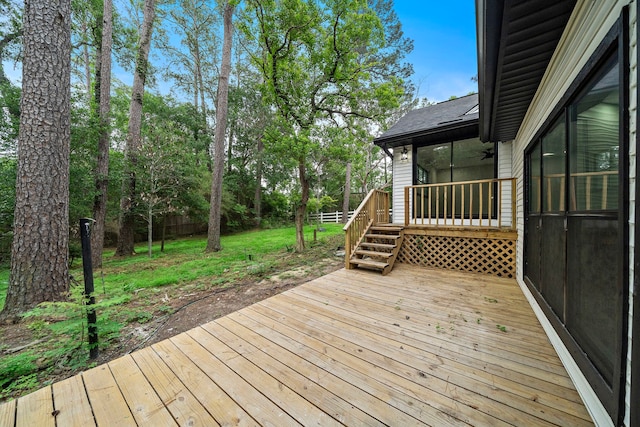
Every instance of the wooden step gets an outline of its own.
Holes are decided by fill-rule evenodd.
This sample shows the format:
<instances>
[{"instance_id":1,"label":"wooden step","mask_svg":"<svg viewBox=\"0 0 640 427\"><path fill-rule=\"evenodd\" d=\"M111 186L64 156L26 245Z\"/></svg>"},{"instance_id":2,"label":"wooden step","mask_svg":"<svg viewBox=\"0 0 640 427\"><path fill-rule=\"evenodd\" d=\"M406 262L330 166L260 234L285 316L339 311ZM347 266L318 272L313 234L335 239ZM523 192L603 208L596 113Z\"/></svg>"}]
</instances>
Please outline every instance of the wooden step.
<instances>
[{"instance_id":1,"label":"wooden step","mask_svg":"<svg viewBox=\"0 0 640 427\"><path fill-rule=\"evenodd\" d=\"M368 267L382 270L386 268L388 265L388 263L384 262L375 261L370 259L351 259L351 262L360 266Z\"/></svg>"},{"instance_id":2,"label":"wooden step","mask_svg":"<svg viewBox=\"0 0 640 427\"><path fill-rule=\"evenodd\" d=\"M398 226L384 225L378 225L376 226L372 226L368 229L370 230L379 231L399 232L403 230L403 227Z\"/></svg>"},{"instance_id":3,"label":"wooden step","mask_svg":"<svg viewBox=\"0 0 640 427\"><path fill-rule=\"evenodd\" d=\"M387 249L392 250L397 246L394 244L377 243L371 242L366 242L364 241L360 243L361 248L362 247L366 247L380 249Z\"/></svg>"},{"instance_id":4,"label":"wooden step","mask_svg":"<svg viewBox=\"0 0 640 427\"><path fill-rule=\"evenodd\" d=\"M358 255L360 255L378 258L388 258L394 255L390 252L380 252L365 250L359 249L354 252Z\"/></svg>"},{"instance_id":5,"label":"wooden step","mask_svg":"<svg viewBox=\"0 0 640 427\"><path fill-rule=\"evenodd\" d=\"M376 239L380 239L395 240L400 238L400 236L398 235L394 235L376 234L366 234L365 237L367 238Z\"/></svg>"}]
</instances>

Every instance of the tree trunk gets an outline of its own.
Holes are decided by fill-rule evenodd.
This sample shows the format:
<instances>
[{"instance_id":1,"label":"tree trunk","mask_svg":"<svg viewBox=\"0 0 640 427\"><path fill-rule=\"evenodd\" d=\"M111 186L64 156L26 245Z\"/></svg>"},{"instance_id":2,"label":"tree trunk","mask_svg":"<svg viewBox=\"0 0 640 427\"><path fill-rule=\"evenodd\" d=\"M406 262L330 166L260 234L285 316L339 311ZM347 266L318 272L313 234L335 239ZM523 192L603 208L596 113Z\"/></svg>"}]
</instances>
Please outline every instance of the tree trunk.
<instances>
[{"instance_id":1,"label":"tree trunk","mask_svg":"<svg viewBox=\"0 0 640 427\"><path fill-rule=\"evenodd\" d=\"M219 78L216 106L216 128L214 138L214 167L211 194L208 236L206 251L210 252L221 250L220 237L221 209L224 165L224 145L228 107L228 94L229 78L231 66L231 53L233 29L232 18L235 6L227 2L224 9L224 28L222 62Z\"/></svg>"},{"instance_id":2,"label":"tree trunk","mask_svg":"<svg viewBox=\"0 0 640 427\"><path fill-rule=\"evenodd\" d=\"M256 167L256 187L254 199L255 223L256 227L260 227L261 223L262 184L263 170L263 158L264 144L262 136L258 140L257 150Z\"/></svg>"},{"instance_id":3,"label":"tree trunk","mask_svg":"<svg viewBox=\"0 0 640 427\"><path fill-rule=\"evenodd\" d=\"M162 228L161 247L161 252L164 252L165 247L166 231L166 218L167 218L166 214L165 214L162 219Z\"/></svg>"},{"instance_id":4,"label":"tree trunk","mask_svg":"<svg viewBox=\"0 0 640 427\"><path fill-rule=\"evenodd\" d=\"M69 289L68 251L69 225L68 211L69 205L70 100L70 20L71 9L69 0L26 0L24 10L23 66L21 112L18 146L18 158L11 267L8 289L4 308L0 316L4 320L17 321L19 314L44 301L63 300Z\"/></svg>"},{"instance_id":5,"label":"tree trunk","mask_svg":"<svg viewBox=\"0 0 640 427\"><path fill-rule=\"evenodd\" d=\"M299 172L299 178L301 186L301 198L300 205L297 207L295 215L296 241L296 251L301 252L305 250L304 231L304 222L308 200L309 200L309 182L306 175L305 159L300 157L298 166Z\"/></svg>"},{"instance_id":6,"label":"tree trunk","mask_svg":"<svg viewBox=\"0 0 640 427\"><path fill-rule=\"evenodd\" d=\"M102 258L106 217L108 185L108 174L110 139L110 100L112 33L113 13L112 0L104 0L102 23L102 35L99 64L99 72L100 80L95 82L99 87L99 108L100 128L96 168L94 176L96 191L93 208L93 217L95 221L91 238L92 260L94 269L102 266Z\"/></svg>"},{"instance_id":7,"label":"tree trunk","mask_svg":"<svg viewBox=\"0 0 640 427\"><path fill-rule=\"evenodd\" d=\"M155 0L145 0L143 24L140 36L140 44L137 56L130 109L127 140L125 150L125 171L122 186L122 192L120 204L119 231L117 246L115 256L128 256L134 254L134 234L135 216L134 209L136 197L136 169L138 151L140 147L143 98L144 94L144 87L148 70L148 59L155 15Z\"/></svg>"},{"instance_id":8,"label":"tree trunk","mask_svg":"<svg viewBox=\"0 0 640 427\"><path fill-rule=\"evenodd\" d=\"M85 71L85 81L87 97L88 97L87 101L90 106L91 102L91 87L92 83L91 76L91 68L89 50L89 43L84 43L82 47L82 51L84 63ZM88 31L86 22L82 22L82 32L86 35Z\"/></svg>"},{"instance_id":9,"label":"tree trunk","mask_svg":"<svg viewBox=\"0 0 640 427\"><path fill-rule=\"evenodd\" d=\"M351 182L351 169L352 165L351 162L347 162L346 167L346 172L344 193L342 211L342 223L345 224L348 222L349 209Z\"/></svg>"},{"instance_id":10,"label":"tree trunk","mask_svg":"<svg viewBox=\"0 0 640 427\"><path fill-rule=\"evenodd\" d=\"M147 230L148 255L151 259L152 255L152 251L153 233L153 211L151 207L151 205L149 205L147 216L148 223Z\"/></svg>"}]
</instances>

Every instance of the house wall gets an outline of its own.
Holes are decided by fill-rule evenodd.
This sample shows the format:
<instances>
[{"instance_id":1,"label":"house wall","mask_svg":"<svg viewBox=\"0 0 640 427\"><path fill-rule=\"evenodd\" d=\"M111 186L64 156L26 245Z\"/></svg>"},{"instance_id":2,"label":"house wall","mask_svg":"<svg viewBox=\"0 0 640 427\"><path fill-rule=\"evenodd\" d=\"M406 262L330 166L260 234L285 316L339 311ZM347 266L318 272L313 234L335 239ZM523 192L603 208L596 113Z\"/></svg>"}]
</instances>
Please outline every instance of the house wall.
<instances>
[{"instance_id":1,"label":"house wall","mask_svg":"<svg viewBox=\"0 0 640 427\"><path fill-rule=\"evenodd\" d=\"M393 153L393 159L392 178L393 176L392 197L393 215L392 222L395 223L404 224L405 207L404 200L404 187L412 185L413 181L412 180L412 158L413 154L410 146L407 146L408 152L408 159L404 161L400 159L403 146L394 148Z\"/></svg>"},{"instance_id":2,"label":"house wall","mask_svg":"<svg viewBox=\"0 0 640 427\"><path fill-rule=\"evenodd\" d=\"M497 144L498 160L498 178L513 178L512 161L512 142L505 142ZM511 186L506 185L503 186L501 195L502 201L502 210L501 214L502 218L512 218L512 191Z\"/></svg>"},{"instance_id":3,"label":"house wall","mask_svg":"<svg viewBox=\"0 0 640 427\"><path fill-rule=\"evenodd\" d=\"M613 25L620 16L624 6L631 4L630 59L631 66L630 79L630 123L631 127L630 144L630 189L630 215L629 224L630 252L630 265L633 266L633 257L635 174L635 126L637 57L635 45L637 38L635 15L636 1L624 0L593 1L588 0L579 0L572 15L516 137L513 143L513 172L517 179L517 228L519 236L517 250L517 277L519 283L571 376L597 425L613 425L610 418L553 328L523 281L524 223L524 150L546 120ZM626 425L629 426L629 413L631 404L628 391L630 386L630 369L628 369L626 401ZM629 271L630 283L634 283L632 266ZM630 354L627 361L630 368L631 363ZM632 319L630 313L629 326Z\"/></svg>"}]
</instances>

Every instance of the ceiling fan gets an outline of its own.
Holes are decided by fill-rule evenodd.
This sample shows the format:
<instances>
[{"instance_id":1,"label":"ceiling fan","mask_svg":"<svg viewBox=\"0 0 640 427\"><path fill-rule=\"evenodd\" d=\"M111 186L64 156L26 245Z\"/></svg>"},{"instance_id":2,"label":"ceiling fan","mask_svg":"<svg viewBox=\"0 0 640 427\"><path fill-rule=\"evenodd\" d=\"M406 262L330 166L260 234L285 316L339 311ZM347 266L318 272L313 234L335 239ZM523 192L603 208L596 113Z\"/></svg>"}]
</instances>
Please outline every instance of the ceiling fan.
<instances>
[{"instance_id":1,"label":"ceiling fan","mask_svg":"<svg viewBox=\"0 0 640 427\"><path fill-rule=\"evenodd\" d=\"M492 148L489 148L481 151L483 155L480 160L491 159L494 157L494 152Z\"/></svg>"}]
</instances>

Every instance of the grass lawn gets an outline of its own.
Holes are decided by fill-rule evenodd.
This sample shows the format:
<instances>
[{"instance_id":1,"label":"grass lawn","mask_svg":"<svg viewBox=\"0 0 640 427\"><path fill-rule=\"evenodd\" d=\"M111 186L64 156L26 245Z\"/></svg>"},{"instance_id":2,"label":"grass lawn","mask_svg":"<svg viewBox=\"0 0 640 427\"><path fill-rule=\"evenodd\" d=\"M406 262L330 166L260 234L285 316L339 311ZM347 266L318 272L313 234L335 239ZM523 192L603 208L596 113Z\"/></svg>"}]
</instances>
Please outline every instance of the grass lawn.
<instances>
[{"instance_id":1,"label":"grass lawn","mask_svg":"<svg viewBox=\"0 0 640 427\"><path fill-rule=\"evenodd\" d=\"M250 231L222 237L221 242L223 249L216 253L205 253L206 237L196 237L165 242L165 252L160 252L160 243L153 244L151 259L147 254L146 243L136 245L136 255L128 258L113 258L114 249L104 251L103 268L94 272L95 292L112 298L144 288L152 288L169 285L184 285L206 287L214 286L237 280L249 275L259 276L268 275L270 270L282 263L281 255L292 251L295 246L295 227ZM9 266L3 266L0 270L0 307L4 306L9 277ZM329 236L342 235L342 224L322 224L325 231L317 233L318 240L325 241ZM82 282L82 269L81 260L77 260L70 272L76 281ZM306 226L305 231L305 241L308 246L313 246L314 226Z\"/></svg>"},{"instance_id":2,"label":"grass lawn","mask_svg":"<svg viewBox=\"0 0 640 427\"><path fill-rule=\"evenodd\" d=\"M183 301L181 297L246 283L255 283L276 273L301 267L311 272L320 259L333 257L337 247L344 244L342 224L323 224L324 231L317 233L317 242L313 240L315 226L305 226L305 239L308 249L300 254L293 252L295 244L295 227L245 232L222 237L221 242L223 249L215 253L205 253L206 236L167 241L164 252L160 252L159 244L153 245L153 257L148 257L146 244L136 246L137 255L125 258L113 258L113 250L105 251L102 269L93 270L101 354L117 341L123 327L128 325L132 327L169 318L177 306L162 301ZM58 303L46 303L31 311L19 325L0 326L0 401L21 395L45 385L62 365L65 370L75 372L90 366L86 338L86 313L82 295L83 288L82 263L78 259L71 270L72 279L70 301ZM9 275L9 266L2 266L0 270L0 307L4 305ZM14 340L19 329L25 342ZM29 344L24 350L13 351L22 344ZM8 345L8 336L15 337Z\"/></svg>"}]
</instances>

